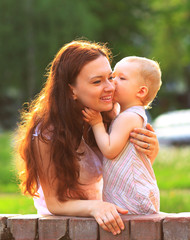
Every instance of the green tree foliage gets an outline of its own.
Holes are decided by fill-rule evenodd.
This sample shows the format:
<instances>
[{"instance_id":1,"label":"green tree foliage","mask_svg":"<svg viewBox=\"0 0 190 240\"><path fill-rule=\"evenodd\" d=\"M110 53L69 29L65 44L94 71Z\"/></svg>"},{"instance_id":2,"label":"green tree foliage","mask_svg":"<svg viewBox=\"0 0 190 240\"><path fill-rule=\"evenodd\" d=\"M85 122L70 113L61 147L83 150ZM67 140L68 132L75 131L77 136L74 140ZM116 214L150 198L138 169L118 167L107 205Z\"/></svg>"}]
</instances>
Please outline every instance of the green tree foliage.
<instances>
[{"instance_id":1,"label":"green tree foliage","mask_svg":"<svg viewBox=\"0 0 190 240\"><path fill-rule=\"evenodd\" d=\"M113 65L124 56L135 55L150 57L158 61L161 65L163 73L163 86L159 96L161 107L152 108L151 113L155 116L164 111L174 108L190 107L190 102L185 105L185 99L179 101L179 97L183 96L189 87L190 69L190 32L189 28L190 12L190 4L188 0L170 0L166 2L155 0L135 1L111 0L79 0L37 0L20 0L16 1L12 0L0 0L0 70L1 74L0 89L0 118L5 115L3 111L11 111L11 105L14 110L11 116L15 115L16 104L18 105L33 98L40 90L45 79L46 68L51 61L58 50L66 43L74 39L81 38L85 38L93 41L106 42L113 52L114 58ZM9 110L2 110L2 101L4 106L8 98L13 98L14 105L11 102Z\"/></svg>"},{"instance_id":2,"label":"green tree foliage","mask_svg":"<svg viewBox=\"0 0 190 240\"><path fill-rule=\"evenodd\" d=\"M190 30L189 26L190 16L190 5L189 1L185 0L170 0L166 2L162 2L155 0L151 2L151 7L154 13L152 20L149 25L147 24L152 46L151 47L149 56L156 59L160 63L162 71L163 77L163 87L162 87L159 95L160 97L160 109L154 109L157 113L170 110L182 108L190 108L190 94L189 96L190 88L190 53Z\"/></svg>"}]
</instances>

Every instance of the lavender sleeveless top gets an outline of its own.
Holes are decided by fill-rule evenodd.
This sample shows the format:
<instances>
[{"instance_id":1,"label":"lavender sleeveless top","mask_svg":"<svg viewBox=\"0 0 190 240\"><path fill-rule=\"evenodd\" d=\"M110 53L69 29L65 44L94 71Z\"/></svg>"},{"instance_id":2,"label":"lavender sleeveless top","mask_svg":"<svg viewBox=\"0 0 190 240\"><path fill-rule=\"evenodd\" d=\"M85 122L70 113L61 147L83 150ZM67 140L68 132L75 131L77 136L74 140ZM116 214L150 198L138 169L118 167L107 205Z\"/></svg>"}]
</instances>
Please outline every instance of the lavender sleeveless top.
<instances>
[{"instance_id":1,"label":"lavender sleeveless top","mask_svg":"<svg viewBox=\"0 0 190 240\"><path fill-rule=\"evenodd\" d=\"M88 199L95 200L101 200L102 198L102 190L103 186L102 173L102 161L99 157L97 153L90 148L85 142L84 139L82 139L78 149L77 152L84 152L84 154L80 157L81 161L79 161L80 167L80 175L79 182L83 184L85 184L80 187L85 191L86 196L87 195ZM34 204L37 210L37 213L42 215L51 214L48 210L47 207L45 200L43 191L41 185L38 190L38 192L40 197L38 198L34 198ZM37 137L39 133L38 134L38 129L36 129L34 135L33 133L33 137Z\"/></svg>"}]
</instances>

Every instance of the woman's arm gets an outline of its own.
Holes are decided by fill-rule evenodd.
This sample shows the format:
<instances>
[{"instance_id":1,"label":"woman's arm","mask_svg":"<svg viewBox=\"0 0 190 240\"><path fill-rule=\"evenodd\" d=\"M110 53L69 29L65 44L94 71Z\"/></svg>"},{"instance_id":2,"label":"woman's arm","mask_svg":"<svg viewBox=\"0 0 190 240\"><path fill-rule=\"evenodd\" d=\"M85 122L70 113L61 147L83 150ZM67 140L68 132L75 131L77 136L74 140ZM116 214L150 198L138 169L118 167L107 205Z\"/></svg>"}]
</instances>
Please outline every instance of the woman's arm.
<instances>
[{"instance_id":1,"label":"woman's arm","mask_svg":"<svg viewBox=\"0 0 190 240\"><path fill-rule=\"evenodd\" d=\"M119 234L124 228L124 225L122 220L118 213L124 214L128 213L128 211L113 204L99 200L71 200L63 202L59 202L54 198L46 197L46 203L50 212L55 215L81 216L85 217L86 216L90 216L94 217L98 224L105 230L111 232L115 235L115 234Z\"/></svg>"},{"instance_id":2,"label":"woman's arm","mask_svg":"<svg viewBox=\"0 0 190 240\"><path fill-rule=\"evenodd\" d=\"M82 216L91 216L95 218L98 223L104 230L109 231L115 234L119 233L124 227L123 221L118 213L126 214L128 211L117 206L113 204L99 200L68 200L61 203L57 198L56 191L57 187L56 172L52 161L50 161L50 145L45 143L41 141L37 138L35 138L35 153L38 164L40 164L39 178L43 190L46 203L48 209L52 214L57 215Z\"/></svg>"},{"instance_id":3,"label":"woman's arm","mask_svg":"<svg viewBox=\"0 0 190 240\"><path fill-rule=\"evenodd\" d=\"M134 145L137 150L147 155L152 163L152 165L159 151L159 143L157 137L153 128L150 124L146 124L146 129L140 128L135 128L130 134L130 140Z\"/></svg>"}]
</instances>

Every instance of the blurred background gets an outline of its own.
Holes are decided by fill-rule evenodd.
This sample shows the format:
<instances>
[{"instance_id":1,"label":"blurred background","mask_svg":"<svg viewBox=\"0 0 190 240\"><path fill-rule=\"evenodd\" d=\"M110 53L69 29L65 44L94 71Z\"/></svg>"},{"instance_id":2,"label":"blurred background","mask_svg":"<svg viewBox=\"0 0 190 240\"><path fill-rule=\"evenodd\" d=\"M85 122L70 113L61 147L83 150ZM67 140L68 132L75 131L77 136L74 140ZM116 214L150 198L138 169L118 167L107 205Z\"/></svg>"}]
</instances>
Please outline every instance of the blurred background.
<instances>
[{"instance_id":1,"label":"blurred background","mask_svg":"<svg viewBox=\"0 0 190 240\"><path fill-rule=\"evenodd\" d=\"M41 89L45 80L46 69L56 53L64 44L76 39L85 39L98 42L108 43L108 47L112 50L114 56L112 66L123 57L131 55L143 56L158 61L161 67L163 84L149 112L150 120L157 131L161 147L159 155L154 164L155 172L161 192L161 211L170 212L190 211L190 134L187 130L190 126L190 27L190 0L170 0L166 1L152 0L137 1L119 0L79 0L21 0L17 1L11 0L0 0L0 111L0 213L35 213L32 200L21 195L17 186L12 151L12 135L19 119L19 112L24 102L29 102Z\"/></svg>"}]
</instances>

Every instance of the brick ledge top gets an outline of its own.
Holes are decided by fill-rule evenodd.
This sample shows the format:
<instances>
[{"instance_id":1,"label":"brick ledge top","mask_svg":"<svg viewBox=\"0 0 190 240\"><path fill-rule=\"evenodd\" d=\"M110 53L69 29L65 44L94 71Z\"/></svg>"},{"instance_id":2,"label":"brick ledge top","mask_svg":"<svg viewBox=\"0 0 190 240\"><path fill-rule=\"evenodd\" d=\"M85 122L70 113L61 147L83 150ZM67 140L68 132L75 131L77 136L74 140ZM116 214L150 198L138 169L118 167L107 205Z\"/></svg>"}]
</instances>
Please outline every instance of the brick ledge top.
<instances>
[{"instance_id":1,"label":"brick ledge top","mask_svg":"<svg viewBox=\"0 0 190 240\"><path fill-rule=\"evenodd\" d=\"M115 236L107 232L100 228L94 218L90 217L50 216L42 216L35 214L24 215L14 214L0 214L0 239L3 240L7 239L24 240L51 240L55 239L60 240L109 240L113 239L140 240L190 240L190 212L184 212L182 213L163 213L148 215L121 215L122 218L125 225L125 230L120 234Z\"/></svg>"},{"instance_id":2,"label":"brick ledge top","mask_svg":"<svg viewBox=\"0 0 190 240\"><path fill-rule=\"evenodd\" d=\"M87 219L92 221L93 219L94 221L96 220L92 217L86 217L68 216L50 215L29 214L28 214L0 214L0 221L2 221L2 219L21 219L25 220L34 219L44 220L45 219L53 220L62 219L69 219L73 220L76 219L87 220ZM157 214L143 215L134 215L132 214L120 215L121 217L124 221L128 220L128 221L137 219L148 220L158 219L175 218L185 218L190 219L190 212L171 213L169 213L161 212Z\"/></svg>"}]
</instances>

